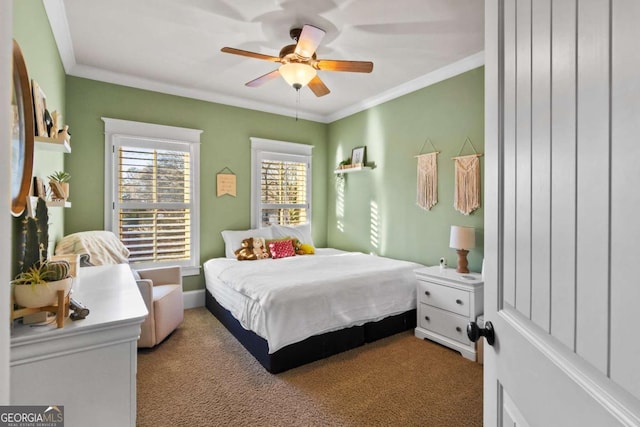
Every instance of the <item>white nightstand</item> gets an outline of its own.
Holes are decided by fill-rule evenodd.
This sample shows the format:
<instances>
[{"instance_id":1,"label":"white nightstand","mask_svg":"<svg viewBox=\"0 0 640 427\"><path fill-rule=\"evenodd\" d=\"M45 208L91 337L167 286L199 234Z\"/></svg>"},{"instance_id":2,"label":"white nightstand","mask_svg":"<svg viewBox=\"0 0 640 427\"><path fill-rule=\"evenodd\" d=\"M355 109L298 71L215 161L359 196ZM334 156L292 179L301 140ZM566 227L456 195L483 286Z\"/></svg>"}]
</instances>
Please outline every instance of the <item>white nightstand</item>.
<instances>
[{"instance_id":1,"label":"white nightstand","mask_svg":"<svg viewBox=\"0 0 640 427\"><path fill-rule=\"evenodd\" d=\"M415 336L422 339L429 339L460 352L467 359L476 361L476 345L467 338L466 328L469 321L475 321L478 316L483 314L483 282L480 274L476 273L461 274L451 268L443 269L437 266L415 270L418 281L417 290L417 326L415 330Z\"/></svg>"}]
</instances>

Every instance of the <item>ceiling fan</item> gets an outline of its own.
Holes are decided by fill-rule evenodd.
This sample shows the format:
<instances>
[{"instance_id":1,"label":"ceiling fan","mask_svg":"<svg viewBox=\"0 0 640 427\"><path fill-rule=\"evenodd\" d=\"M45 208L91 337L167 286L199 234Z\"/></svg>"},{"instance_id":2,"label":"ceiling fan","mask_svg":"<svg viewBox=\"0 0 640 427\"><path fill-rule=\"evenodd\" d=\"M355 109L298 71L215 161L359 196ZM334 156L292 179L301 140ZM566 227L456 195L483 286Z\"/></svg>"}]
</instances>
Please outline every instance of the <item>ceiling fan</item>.
<instances>
[{"instance_id":1,"label":"ceiling fan","mask_svg":"<svg viewBox=\"0 0 640 427\"><path fill-rule=\"evenodd\" d=\"M316 50L325 34L324 30L311 25L304 25L302 29L296 28L290 29L290 37L297 43L282 47L278 57L227 47L221 48L222 52L280 63L280 67L273 71L248 82L244 85L251 87L257 87L280 76L284 78L291 86L298 90L304 86L308 85L315 95L319 97L327 95L330 91L317 74L317 70L330 71L371 73L374 63L366 61L324 60L316 58Z\"/></svg>"}]
</instances>

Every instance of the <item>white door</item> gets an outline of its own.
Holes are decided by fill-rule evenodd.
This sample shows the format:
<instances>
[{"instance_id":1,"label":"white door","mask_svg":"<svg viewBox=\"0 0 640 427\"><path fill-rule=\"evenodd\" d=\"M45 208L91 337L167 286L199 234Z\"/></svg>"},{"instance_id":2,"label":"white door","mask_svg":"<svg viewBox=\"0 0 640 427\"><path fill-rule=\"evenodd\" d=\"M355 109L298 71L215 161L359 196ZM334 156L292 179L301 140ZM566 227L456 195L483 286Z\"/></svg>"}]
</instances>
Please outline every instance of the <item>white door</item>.
<instances>
[{"instance_id":1,"label":"white door","mask_svg":"<svg viewBox=\"0 0 640 427\"><path fill-rule=\"evenodd\" d=\"M579 426L640 425L640 268L640 75L640 0L485 0L486 109L485 320L493 323L496 344L485 347L484 425Z\"/></svg>"},{"instance_id":2,"label":"white door","mask_svg":"<svg viewBox=\"0 0 640 427\"><path fill-rule=\"evenodd\" d=\"M0 320L0 348L0 405L9 405L9 354L10 324L7 320L10 316L10 287L6 285L11 278L10 262L11 258L11 217L9 213L10 209L10 159L11 153L10 134L12 119L9 106L13 82L12 75L12 2L0 1L0 99L2 103L0 110L0 129L4 132L0 138L0 169L1 173L0 184L0 211L3 216L0 222L0 275L2 286L0 290Z\"/></svg>"}]
</instances>

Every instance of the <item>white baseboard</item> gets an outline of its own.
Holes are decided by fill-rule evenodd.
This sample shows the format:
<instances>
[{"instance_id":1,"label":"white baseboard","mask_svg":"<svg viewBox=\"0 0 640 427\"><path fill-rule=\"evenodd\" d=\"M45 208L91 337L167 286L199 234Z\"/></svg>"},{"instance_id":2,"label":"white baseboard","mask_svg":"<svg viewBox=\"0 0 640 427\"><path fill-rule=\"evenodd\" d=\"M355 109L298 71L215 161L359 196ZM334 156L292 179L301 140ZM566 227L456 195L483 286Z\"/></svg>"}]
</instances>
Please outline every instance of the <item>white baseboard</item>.
<instances>
[{"instance_id":1,"label":"white baseboard","mask_svg":"<svg viewBox=\"0 0 640 427\"><path fill-rule=\"evenodd\" d=\"M205 289L198 289L200 290L187 291L183 293L183 297L184 309L196 308L205 306Z\"/></svg>"}]
</instances>

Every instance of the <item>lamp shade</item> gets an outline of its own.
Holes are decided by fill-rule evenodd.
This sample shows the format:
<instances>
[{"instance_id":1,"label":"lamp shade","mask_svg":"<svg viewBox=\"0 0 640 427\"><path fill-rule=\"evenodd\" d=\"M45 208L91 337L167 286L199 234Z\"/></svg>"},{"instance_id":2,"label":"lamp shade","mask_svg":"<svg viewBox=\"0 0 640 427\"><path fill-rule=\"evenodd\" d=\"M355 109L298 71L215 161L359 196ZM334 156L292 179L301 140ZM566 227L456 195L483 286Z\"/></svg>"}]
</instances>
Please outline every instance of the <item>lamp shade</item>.
<instances>
[{"instance_id":1,"label":"lamp shade","mask_svg":"<svg viewBox=\"0 0 640 427\"><path fill-rule=\"evenodd\" d=\"M473 227L455 226L451 226L450 239L449 247L456 249L462 249L467 250L475 248L475 230Z\"/></svg>"},{"instance_id":2,"label":"lamp shade","mask_svg":"<svg viewBox=\"0 0 640 427\"><path fill-rule=\"evenodd\" d=\"M297 89L307 85L316 75L317 73L315 69L309 65L301 63L290 62L292 63L285 63L279 67L279 72L287 83Z\"/></svg>"}]
</instances>

